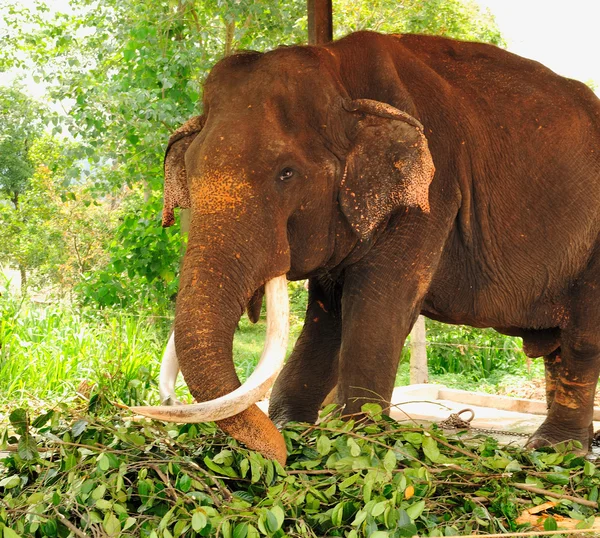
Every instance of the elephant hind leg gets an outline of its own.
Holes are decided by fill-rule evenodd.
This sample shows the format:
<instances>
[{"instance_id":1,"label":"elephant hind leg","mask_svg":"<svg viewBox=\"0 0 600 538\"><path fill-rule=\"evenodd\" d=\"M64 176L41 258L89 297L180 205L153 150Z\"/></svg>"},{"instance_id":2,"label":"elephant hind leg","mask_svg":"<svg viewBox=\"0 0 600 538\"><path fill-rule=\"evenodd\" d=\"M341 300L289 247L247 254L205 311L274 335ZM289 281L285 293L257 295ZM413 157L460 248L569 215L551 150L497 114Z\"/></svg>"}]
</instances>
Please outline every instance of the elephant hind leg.
<instances>
[{"instance_id":1,"label":"elephant hind leg","mask_svg":"<svg viewBox=\"0 0 600 538\"><path fill-rule=\"evenodd\" d=\"M567 325L561 330L560 349L545 357L549 409L547 418L527 444L534 448L569 440L576 440L581 442L584 451L588 451L593 435L593 428L592 424L594 399L600 370L600 285L600 256L596 256L584 274L580 278L571 296L570 313Z\"/></svg>"},{"instance_id":2,"label":"elephant hind leg","mask_svg":"<svg viewBox=\"0 0 600 538\"><path fill-rule=\"evenodd\" d=\"M547 408L550 409L555 398L556 390L559 378L560 367L562 363L561 351L560 347L548 355L544 356L545 372L546 398Z\"/></svg>"}]
</instances>

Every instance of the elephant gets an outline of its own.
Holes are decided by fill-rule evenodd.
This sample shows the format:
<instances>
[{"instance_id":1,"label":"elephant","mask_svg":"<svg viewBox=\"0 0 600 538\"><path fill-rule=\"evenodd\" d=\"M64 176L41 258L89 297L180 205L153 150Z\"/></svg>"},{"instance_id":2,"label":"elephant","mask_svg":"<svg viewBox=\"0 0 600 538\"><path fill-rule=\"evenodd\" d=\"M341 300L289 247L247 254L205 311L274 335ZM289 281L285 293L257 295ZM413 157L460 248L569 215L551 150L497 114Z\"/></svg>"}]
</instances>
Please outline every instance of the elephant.
<instances>
[{"instance_id":1,"label":"elephant","mask_svg":"<svg viewBox=\"0 0 600 538\"><path fill-rule=\"evenodd\" d=\"M188 121L171 136L166 150L163 225L173 224L175 207L191 208L191 224L176 307L174 346L184 379L198 404L138 408L150 417L184 422L211 420L231 436L283 464L287 456L280 428L289 421L316 421L322 400L335 388L335 400L348 414L359 413L366 400L390 401L402 346L419 313L445 323L494 328L502 333L522 337L527 355L545 358L548 416L528 442L532 449L569 440L579 441L587 450L592 434L593 402L600 366L600 100L583 84L560 76L540 64L491 45L430 36L358 32L324 45L280 47L268 52L239 52L215 64L204 85L203 114ZM232 362L232 343L236 324L249 304L255 311L265 289L268 335L260 365L241 387ZM284 368L287 318L286 280L309 279L309 296L304 328ZM268 418L254 403L272 385Z\"/></svg>"}]
</instances>

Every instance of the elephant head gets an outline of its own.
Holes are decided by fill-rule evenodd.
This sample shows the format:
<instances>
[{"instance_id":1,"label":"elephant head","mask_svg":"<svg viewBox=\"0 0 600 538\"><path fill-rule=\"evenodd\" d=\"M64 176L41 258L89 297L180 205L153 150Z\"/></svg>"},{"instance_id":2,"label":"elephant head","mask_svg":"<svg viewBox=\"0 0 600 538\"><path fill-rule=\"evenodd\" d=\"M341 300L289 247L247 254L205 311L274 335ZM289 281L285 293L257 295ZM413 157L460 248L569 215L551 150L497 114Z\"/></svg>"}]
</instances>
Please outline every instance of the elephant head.
<instances>
[{"instance_id":1,"label":"elephant head","mask_svg":"<svg viewBox=\"0 0 600 538\"><path fill-rule=\"evenodd\" d=\"M170 138L165 160L165 190L164 225L173 224L175 206L191 208L189 239L182 270L175 325L175 343L180 366L191 393L199 403L191 406L136 408L138 412L155 418L185 422L216 421L223 430L269 457L285 462L285 442L272 423L254 404L268 390L283 362L287 338L287 303L286 278L298 279L339 268L358 247L374 240L391 215L413 205L428 211L428 188L435 171L421 124L415 118L383 102L350 98L342 83L334 56L325 49L310 47L289 47L266 53L243 53L226 58L214 67L205 85L203 115L188 122ZM268 338L258 368L241 387L232 361L232 343L237 322L250 302L253 312L264 285L267 301Z\"/></svg>"}]
</instances>

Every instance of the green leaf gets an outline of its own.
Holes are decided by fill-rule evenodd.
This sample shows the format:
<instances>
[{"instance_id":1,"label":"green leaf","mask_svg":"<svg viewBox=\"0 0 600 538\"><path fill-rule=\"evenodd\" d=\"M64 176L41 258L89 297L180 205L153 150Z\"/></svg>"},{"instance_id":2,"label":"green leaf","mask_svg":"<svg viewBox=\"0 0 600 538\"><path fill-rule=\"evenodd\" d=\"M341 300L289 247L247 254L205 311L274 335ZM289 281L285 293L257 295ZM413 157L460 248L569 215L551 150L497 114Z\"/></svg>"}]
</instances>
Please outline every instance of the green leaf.
<instances>
[{"instance_id":1,"label":"green leaf","mask_svg":"<svg viewBox=\"0 0 600 538\"><path fill-rule=\"evenodd\" d=\"M103 454L100 454L97 460L98 468L102 471L104 472L108 470L110 466L110 462L108 457L106 453L101 453Z\"/></svg>"},{"instance_id":2,"label":"green leaf","mask_svg":"<svg viewBox=\"0 0 600 538\"><path fill-rule=\"evenodd\" d=\"M273 506L271 509L266 511L267 518L266 521L267 527L271 533L274 533L282 527L284 520L285 516L284 512L282 508L278 506Z\"/></svg>"},{"instance_id":3,"label":"green leaf","mask_svg":"<svg viewBox=\"0 0 600 538\"><path fill-rule=\"evenodd\" d=\"M409 506L405 509L407 514L413 521L417 519L422 513L425 507L425 501L421 500Z\"/></svg>"},{"instance_id":4,"label":"green leaf","mask_svg":"<svg viewBox=\"0 0 600 538\"><path fill-rule=\"evenodd\" d=\"M423 439L424 436L422 434L415 432L407 432L403 434L403 435L406 441L415 446L421 446Z\"/></svg>"},{"instance_id":5,"label":"green leaf","mask_svg":"<svg viewBox=\"0 0 600 538\"><path fill-rule=\"evenodd\" d=\"M347 443L348 447L350 448L350 452L351 456L356 457L360 456L361 452L361 448L356 441L352 438L348 438Z\"/></svg>"},{"instance_id":6,"label":"green leaf","mask_svg":"<svg viewBox=\"0 0 600 538\"><path fill-rule=\"evenodd\" d=\"M78 419L73 425L71 429L71 431L74 437L78 437L80 435L86 430L89 423L87 420L83 419Z\"/></svg>"},{"instance_id":7,"label":"green leaf","mask_svg":"<svg viewBox=\"0 0 600 538\"><path fill-rule=\"evenodd\" d=\"M252 503L254 500L254 496L248 491L238 490L240 491L237 491L233 492L233 496L241 499L245 501L245 502Z\"/></svg>"},{"instance_id":8,"label":"green leaf","mask_svg":"<svg viewBox=\"0 0 600 538\"><path fill-rule=\"evenodd\" d=\"M333 509L331 515L331 519L333 526L338 527L342 525L344 506L345 502L341 502L336 504Z\"/></svg>"},{"instance_id":9,"label":"green leaf","mask_svg":"<svg viewBox=\"0 0 600 538\"><path fill-rule=\"evenodd\" d=\"M199 532L207 526L208 520L205 511L200 508L193 513L191 523L192 521L192 527L194 531Z\"/></svg>"},{"instance_id":10,"label":"green leaf","mask_svg":"<svg viewBox=\"0 0 600 538\"><path fill-rule=\"evenodd\" d=\"M511 460L509 464L505 467L505 471L508 472L518 472L522 471L522 467L521 466L518 462L517 460Z\"/></svg>"},{"instance_id":11,"label":"green leaf","mask_svg":"<svg viewBox=\"0 0 600 538\"><path fill-rule=\"evenodd\" d=\"M417 528L405 510L399 508L398 513L398 521L397 526L398 530L398 534L403 537L414 537L417 533Z\"/></svg>"},{"instance_id":12,"label":"green leaf","mask_svg":"<svg viewBox=\"0 0 600 538\"><path fill-rule=\"evenodd\" d=\"M592 515L588 517L579 522L576 526L576 529L587 529L592 528L595 522L595 517L596 516Z\"/></svg>"},{"instance_id":13,"label":"green leaf","mask_svg":"<svg viewBox=\"0 0 600 538\"><path fill-rule=\"evenodd\" d=\"M98 499L100 500L96 501L95 506L100 509L105 511L111 509L113 505L114 504L110 501L103 499Z\"/></svg>"},{"instance_id":14,"label":"green leaf","mask_svg":"<svg viewBox=\"0 0 600 538\"><path fill-rule=\"evenodd\" d=\"M21 538L21 535L17 533L13 530L6 526L5 526L3 530L3 534L4 538Z\"/></svg>"},{"instance_id":15,"label":"green leaf","mask_svg":"<svg viewBox=\"0 0 600 538\"><path fill-rule=\"evenodd\" d=\"M397 462L395 453L392 449L388 450L385 456L383 461L383 465L386 470L390 472L394 470Z\"/></svg>"},{"instance_id":16,"label":"green leaf","mask_svg":"<svg viewBox=\"0 0 600 538\"><path fill-rule=\"evenodd\" d=\"M372 418L374 420L380 420L382 413L382 408L380 404L374 403L366 403L361 406L361 411Z\"/></svg>"},{"instance_id":17,"label":"green leaf","mask_svg":"<svg viewBox=\"0 0 600 538\"><path fill-rule=\"evenodd\" d=\"M39 416L33 421L32 426L34 428L38 429L45 425L54 415L55 414L54 410L51 410Z\"/></svg>"},{"instance_id":18,"label":"green leaf","mask_svg":"<svg viewBox=\"0 0 600 538\"><path fill-rule=\"evenodd\" d=\"M593 476L596 470L596 466L590 461L586 459L584 462L584 474L587 476Z\"/></svg>"},{"instance_id":19,"label":"green leaf","mask_svg":"<svg viewBox=\"0 0 600 538\"><path fill-rule=\"evenodd\" d=\"M429 435L424 435L422 442L422 447L424 454L428 457L431 462L436 463L440 463L446 460L445 456L441 455L437 442Z\"/></svg>"},{"instance_id":20,"label":"green leaf","mask_svg":"<svg viewBox=\"0 0 600 538\"><path fill-rule=\"evenodd\" d=\"M103 484L99 484L94 490L91 494L91 498L95 500L99 500L99 499L103 498L107 490L106 486Z\"/></svg>"},{"instance_id":21,"label":"green leaf","mask_svg":"<svg viewBox=\"0 0 600 538\"><path fill-rule=\"evenodd\" d=\"M248 534L248 524L246 523L240 523L235 526L233 530L232 537L235 538L247 538Z\"/></svg>"},{"instance_id":22,"label":"green leaf","mask_svg":"<svg viewBox=\"0 0 600 538\"><path fill-rule=\"evenodd\" d=\"M565 485L569 484L570 479L568 471L557 473L549 473L545 475L547 481L553 484L560 485Z\"/></svg>"},{"instance_id":23,"label":"green leaf","mask_svg":"<svg viewBox=\"0 0 600 538\"><path fill-rule=\"evenodd\" d=\"M263 468L260 462L256 459L256 455L252 454L249 459L250 459L251 475L251 483L255 483L259 481L262 475Z\"/></svg>"},{"instance_id":24,"label":"green leaf","mask_svg":"<svg viewBox=\"0 0 600 538\"><path fill-rule=\"evenodd\" d=\"M3 478L0 482L0 487L4 487L6 490L11 489L17 487L20 483L21 481L18 475L14 475Z\"/></svg>"},{"instance_id":25,"label":"green leaf","mask_svg":"<svg viewBox=\"0 0 600 538\"><path fill-rule=\"evenodd\" d=\"M39 456L36 444L32 437L28 434L23 434L19 440L17 451L19 457L26 461L31 461L35 460Z\"/></svg>"},{"instance_id":26,"label":"green leaf","mask_svg":"<svg viewBox=\"0 0 600 538\"><path fill-rule=\"evenodd\" d=\"M205 456L204 461L205 465L211 470L219 475L221 475L233 478L238 478L237 472L230 466L221 466L213 462L209 456Z\"/></svg>"},{"instance_id":27,"label":"green leaf","mask_svg":"<svg viewBox=\"0 0 600 538\"><path fill-rule=\"evenodd\" d=\"M184 474L179 477L176 484L177 488L184 492L184 493L189 491L191 487L192 483L192 479L187 475Z\"/></svg>"},{"instance_id":28,"label":"green leaf","mask_svg":"<svg viewBox=\"0 0 600 538\"><path fill-rule=\"evenodd\" d=\"M320 435L317 441L317 450L320 455L324 456L328 454L330 452L331 448L331 442L330 438L325 435Z\"/></svg>"},{"instance_id":29,"label":"green leaf","mask_svg":"<svg viewBox=\"0 0 600 538\"><path fill-rule=\"evenodd\" d=\"M9 419L13 427L18 434L23 435L27 434L28 428L28 415L25 409L20 408L13 411L9 414Z\"/></svg>"},{"instance_id":30,"label":"green leaf","mask_svg":"<svg viewBox=\"0 0 600 538\"><path fill-rule=\"evenodd\" d=\"M121 531L121 525L119 520L114 513L107 513L105 517L103 522L103 526L104 530L108 536L118 536Z\"/></svg>"},{"instance_id":31,"label":"green leaf","mask_svg":"<svg viewBox=\"0 0 600 538\"><path fill-rule=\"evenodd\" d=\"M388 505L388 501L380 501L374 505L370 511L370 515L374 517L376 517L382 514L385 510L385 509Z\"/></svg>"},{"instance_id":32,"label":"green leaf","mask_svg":"<svg viewBox=\"0 0 600 538\"><path fill-rule=\"evenodd\" d=\"M342 491L346 489L352 485L356 483L356 481L360 478L360 474L356 473L355 473L341 482L338 487L340 491Z\"/></svg>"},{"instance_id":33,"label":"green leaf","mask_svg":"<svg viewBox=\"0 0 600 538\"><path fill-rule=\"evenodd\" d=\"M549 531L554 531L558 529L558 526L556 521L552 516L548 516L544 521L544 530Z\"/></svg>"}]
</instances>

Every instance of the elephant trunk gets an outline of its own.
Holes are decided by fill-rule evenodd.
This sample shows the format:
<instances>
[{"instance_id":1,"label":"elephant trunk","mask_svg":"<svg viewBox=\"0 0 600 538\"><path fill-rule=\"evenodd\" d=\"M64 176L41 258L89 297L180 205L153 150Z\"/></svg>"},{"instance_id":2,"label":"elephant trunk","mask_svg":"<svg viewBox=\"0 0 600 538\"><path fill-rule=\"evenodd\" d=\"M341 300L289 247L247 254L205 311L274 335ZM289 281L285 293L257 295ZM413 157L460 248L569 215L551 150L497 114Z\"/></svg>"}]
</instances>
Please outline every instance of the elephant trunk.
<instances>
[{"instance_id":1,"label":"elephant trunk","mask_svg":"<svg viewBox=\"0 0 600 538\"><path fill-rule=\"evenodd\" d=\"M221 429L247 446L283 464L286 459L286 449L283 437L270 420L255 404L270 388L283 365L287 344L289 325L289 307L284 266L265 282L267 310L267 335L262 355L256 370L241 387L233 364L233 340L236 326L250 297L264 282L257 274L257 269L248 269L257 250L248 248L231 248L232 243L214 235L215 231L213 226L207 237L199 238L191 233L182 273L175 323L175 345L182 373L191 392L198 404L178 406L136 407L133 411L155 419L178 422L202 422L215 421ZM218 247L225 244L229 245L227 249Z\"/></svg>"}]
</instances>

